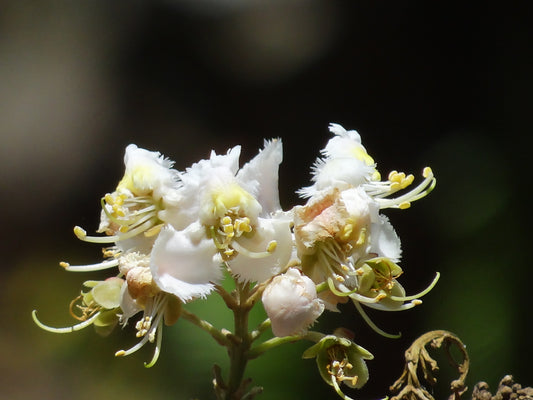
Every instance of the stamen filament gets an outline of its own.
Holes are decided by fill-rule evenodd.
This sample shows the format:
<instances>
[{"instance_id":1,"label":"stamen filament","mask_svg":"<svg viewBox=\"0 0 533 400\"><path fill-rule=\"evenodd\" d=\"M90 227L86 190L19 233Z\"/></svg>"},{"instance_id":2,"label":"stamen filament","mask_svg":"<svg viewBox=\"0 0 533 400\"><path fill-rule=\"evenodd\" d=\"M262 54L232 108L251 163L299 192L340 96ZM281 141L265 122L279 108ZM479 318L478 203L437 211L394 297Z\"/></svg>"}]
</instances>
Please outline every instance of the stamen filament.
<instances>
[{"instance_id":1,"label":"stamen filament","mask_svg":"<svg viewBox=\"0 0 533 400\"><path fill-rule=\"evenodd\" d=\"M159 355L160 347L160 332L162 329L162 324L164 313L162 309L166 306L167 298L165 294L160 295L155 297L154 302L151 307L145 309L144 315L141 321L145 321L146 317L150 317L150 321L152 321L153 316L156 316L155 320L150 324L150 328L142 334L142 339L128 350L120 350L115 353L115 356L120 357L129 355L135 352L144 346L148 341L153 342L155 337L157 340L154 356L147 367L155 364Z\"/></svg>"},{"instance_id":2,"label":"stamen filament","mask_svg":"<svg viewBox=\"0 0 533 400\"><path fill-rule=\"evenodd\" d=\"M159 357L161 349L162 339L162 330L163 320L161 319L158 326L156 330L156 343L153 357L149 363L144 363L145 368L151 368L157 361Z\"/></svg>"},{"instance_id":3,"label":"stamen filament","mask_svg":"<svg viewBox=\"0 0 533 400\"><path fill-rule=\"evenodd\" d=\"M264 258L270 256L272 253L268 251L261 252L257 252L251 251L247 249L241 245L236 241L232 241L232 247L241 254L242 254L250 258L258 259L259 258Z\"/></svg>"},{"instance_id":4,"label":"stamen filament","mask_svg":"<svg viewBox=\"0 0 533 400\"><path fill-rule=\"evenodd\" d=\"M333 375L331 375L331 379L332 385L334 388L337 394L344 400L354 400L354 399L344 394L340 388L340 387L337 381L337 377Z\"/></svg>"},{"instance_id":5,"label":"stamen filament","mask_svg":"<svg viewBox=\"0 0 533 400\"><path fill-rule=\"evenodd\" d=\"M330 277L328 277L327 281L328 287L331 292L337 296L343 297L350 296L353 294L357 291L357 288L353 289L352 291L346 292L339 291L334 285L334 282L332 278Z\"/></svg>"},{"instance_id":6,"label":"stamen filament","mask_svg":"<svg viewBox=\"0 0 533 400\"><path fill-rule=\"evenodd\" d=\"M437 272L435 277L428 287L422 291L414 295L408 296L390 296L391 299L395 301L408 301L418 299L431 291L436 284L440 277L440 273L438 272Z\"/></svg>"},{"instance_id":7,"label":"stamen filament","mask_svg":"<svg viewBox=\"0 0 533 400\"><path fill-rule=\"evenodd\" d=\"M90 325L97 319L100 314L100 311L96 313L88 319L78 324L69 327L57 328L51 327L44 324L37 318L37 311L33 309L32 314L32 318L36 325L42 329L49 332L56 333L69 333L80 330Z\"/></svg>"},{"instance_id":8,"label":"stamen filament","mask_svg":"<svg viewBox=\"0 0 533 400\"><path fill-rule=\"evenodd\" d=\"M375 297L369 297L361 295L357 293L353 293L349 295L349 297L358 302L363 303L370 305L371 304L375 304L379 303L382 299L386 298L388 296L382 295L383 296L378 295Z\"/></svg>"},{"instance_id":9,"label":"stamen filament","mask_svg":"<svg viewBox=\"0 0 533 400\"><path fill-rule=\"evenodd\" d=\"M68 271L75 272L88 272L102 270L114 267L119 265L118 259L112 259L114 260L109 260L94 264L82 265L72 266L66 262L60 262L61 267Z\"/></svg>"},{"instance_id":10,"label":"stamen filament","mask_svg":"<svg viewBox=\"0 0 533 400\"><path fill-rule=\"evenodd\" d=\"M155 221L149 220L131 230L125 233L119 235L103 236L86 236L86 231L82 228L77 225L74 229L74 233L80 240L92 243L111 243L131 238L149 229L153 226Z\"/></svg>"},{"instance_id":11,"label":"stamen filament","mask_svg":"<svg viewBox=\"0 0 533 400\"><path fill-rule=\"evenodd\" d=\"M364 303L367 307L382 311L387 311L391 312L402 311L410 309L418 305L422 304L422 300L416 300L416 299L408 303L405 303L397 307L392 308L382 304L383 303Z\"/></svg>"},{"instance_id":12,"label":"stamen filament","mask_svg":"<svg viewBox=\"0 0 533 400\"><path fill-rule=\"evenodd\" d=\"M370 318L365 312L359 302L355 301L353 302L356 308L367 324L377 333L385 337L390 338L397 338L401 337L401 333L395 334L390 334L384 331L377 326Z\"/></svg>"},{"instance_id":13,"label":"stamen filament","mask_svg":"<svg viewBox=\"0 0 533 400\"><path fill-rule=\"evenodd\" d=\"M399 197L390 199L378 197L375 197L375 200L380 204L380 208L400 208L404 207L407 208L407 204L414 201L418 200L424 197L432 191L436 185L436 180L432 172L425 169L424 171L424 175L427 175L423 181L416 187L412 190ZM384 193L383 196L390 194L391 193Z\"/></svg>"}]
</instances>

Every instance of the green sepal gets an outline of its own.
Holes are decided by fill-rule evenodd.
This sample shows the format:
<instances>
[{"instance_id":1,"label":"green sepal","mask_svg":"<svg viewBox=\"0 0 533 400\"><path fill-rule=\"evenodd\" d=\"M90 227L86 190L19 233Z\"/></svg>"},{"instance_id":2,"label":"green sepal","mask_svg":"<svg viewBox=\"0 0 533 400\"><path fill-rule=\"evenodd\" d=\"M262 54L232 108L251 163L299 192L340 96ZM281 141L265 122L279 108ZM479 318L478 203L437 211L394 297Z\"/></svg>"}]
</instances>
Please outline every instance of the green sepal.
<instances>
[{"instance_id":1,"label":"green sepal","mask_svg":"<svg viewBox=\"0 0 533 400\"><path fill-rule=\"evenodd\" d=\"M164 321L165 325L170 326L174 324L178 320L181 315L182 309L182 302L176 296L168 295L167 303L164 312Z\"/></svg>"},{"instance_id":2,"label":"green sepal","mask_svg":"<svg viewBox=\"0 0 533 400\"><path fill-rule=\"evenodd\" d=\"M122 285L124 284L124 280L114 277L113 278L109 278L102 282L99 282L91 291L95 302L101 306L106 309L112 309L116 308L120 306Z\"/></svg>"},{"instance_id":3,"label":"green sepal","mask_svg":"<svg viewBox=\"0 0 533 400\"><path fill-rule=\"evenodd\" d=\"M356 382L353 386L348 379L342 382L353 388L361 388L368 380L369 376L367 367L364 360L369 360L373 359L373 355L365 349L346 338L333 335L327 335L318 342L305 351L302 356L304 358L316 358L317 366L320 374L324 381L330 385L334 386L332 379L335 379L330 372L332 363L336 360L340 362L345 361L349 362L353 367L349 370L350 375L345 376L357 376Z\"/></svg>"}]
</instances>

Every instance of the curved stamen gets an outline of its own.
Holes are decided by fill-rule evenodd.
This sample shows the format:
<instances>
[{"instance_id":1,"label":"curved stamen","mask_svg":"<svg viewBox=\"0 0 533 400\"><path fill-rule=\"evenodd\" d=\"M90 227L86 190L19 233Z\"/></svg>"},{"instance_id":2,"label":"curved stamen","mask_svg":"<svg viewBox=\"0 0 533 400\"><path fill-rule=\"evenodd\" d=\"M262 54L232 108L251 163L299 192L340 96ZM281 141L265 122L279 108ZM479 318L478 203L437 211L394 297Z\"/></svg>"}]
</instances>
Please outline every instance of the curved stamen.
<instances>
[{"instance_id":1,"label":"curved stamen","mask_svg":"<svg viewBox=\"0 0 533 400\"><path fill-rule=\"evenodd\" d=\"M113 222L119 225L124 226L131 225L139 221L139 216L145 214L152 215L156 213L157 208L152 202L153 200L146 199L143 203L147 203L148 205L141 209L129 211L128 208L137 206L142 202L134 200L129 202L128 201L129 205L122 206L118 210L112 206L116 205L107 201L105 197L101 199L101 205L102 209L108 218ZM126 212L127 210L130 218L126 218ZM111 206L113 212L111 212L107 206Z\"/></svg>"},{"instance_id":2,"label":"curved stamen","mask_svg":"<svg viewBox=\"0 0 533 400\"><path fill-rule=\"evenodd\" d=\"M357 288L354 289L348 292L343 292L337 289L335 286L333 279L330 277L328 277L327 282L328 287L331 292L337 296L341 297L345 297L350 296L356 292Z\"/></svg>"},{"instance_id":3,"label":"curved stamen","mask_svg":"<svg viewBox=\"0 0 533 400\"><path fill-rule=\"evenodd\" d=\"M397 338L401 337L401 333L395 334L390 334L384 331L377 326L364 311L361 305L356 301L353 302L356 308L367 324L377 333L385 337L390 338Z\"/></svg>"},{"instance_id":4,"label":"curved stamen","mask_svg":"<svg viewBox=\"0 0 533 400\"><path fill-rule=\"evenodd\" d=\"M408 303L405 303L397 307L392 307L385 305L381 303L364 303L367 307L382 311L390 311L388 312L402 311L410 309L418 305L422 304L421 300L416 299Z\"/></svg>"},{"instance_id":5,"label":"curved stamen","mask_svg":"<svg viewBox=\"0 0 533 400\"><path fill-rule=\"evenodd\" d=\"M418 299L431 291L436 284L440 277L440 273L438 272L437 272L435 277L428 287L422 291L414 295L408 296L390 296L391 299L395 301L408 301Z\"/></svg>"},{"instance_id":6,"label":"curved stamen","mask_svg":"<svg viewBox=\"0 0 533 400\"><path fill-rule=\"evenodd\" d=\"M130 348L131 349L125 350L120 350L115 353L115 357L120 357L129 355L135 352L144 346L149 339L150 334L147 334L143 336L142 340L135 345Z\"/></svg>"},{"instance_id":7,"label":"curved stamen","mask_svg":"<svg viewBox=\"0 0 533 400\"><path fill-rule=\"evenodd\" d=\"M135 352L144 346L148 341L152 342L157 339L154 355L151 361L144 366L150 367L156 362L159 356L161 341L161 335L158 329L161 330L164 313L163 310L167 301L167 296L161 293L161 294L155 297L152 306L146 308L144 315L140 321L141 322L147 319L150 321L150 327L145 331L139 331L137 335L143 338L136 344L127 350L120 350L115 353L115 356L120 357L129 355ZM151 322L155 315L155 319L152 324ZM150 314L147 317L146 314Z\"/></svg>"},{"instance_id":8,"label":"curved stamen","mask_svg":"<svg viewBox=\"0 0 533 400\"><path fill-rule=\"evenodd\" d=\"M109 260L94 264L82 265L72 266L66 262L60 262L59 265L63 268L68 271L75 272L88 272L102 270L114 267L119 265L118 259L112 259L114 260Z\"/></svg>"},{"instance_id":9,"label":"curved stamen","mask_svg":"<svg viewBox=\"0 0 533 400\"><path fill-rule=\"evenodd\" d=\"M344 400L355 400L343 393L341 389L337 380L337 378L335 375L331 374L331 382L337 394Z\"/></svg>"},{"instance_id":10,"label":"curved stamen","mask_svg":"<svg viewBox=\"0 0 533 400\"><path fill-rule=\"evenodd\" d=\"M210 226L209 229L210 235L217 249L221 250L225 250L226 248L226 246L220 242L219 238L218 240L216 229L215 226Z\"/></svg>"},{"instance_id":11,"label":"curved stamen","mask_svg":"<svg viewBox=\"0 0 533 400\"><path fill-rule=\"evenodd\" d=\"M350 298L357 301L357 302L367 304L367 305L380 303L379 302L388 296L384 295L386 294L379 294L375 297L369 297L356 293L354 293L349 295Z\"/></svg>"},{"instance_id":12,"label":"curved stamen","mask_svg":"<svg viewBox=\"0 0 533 400\"><path fill-rule=\"evenodd\" d=\"M82 228L78 226L74 227L74 232L78 239L88 242L93 243L112 243L131 238L151 228L155 224L155 220L149 220L131 230L125 233L122 233L118 235L102 236L87 236L86 231Z\"/></svg>"},{"instance_id":13,"label":"curved stamen","mask_svg":"<svg viewBox=\"0 0 533 400\"><path fill-rule=\"evenodd\" d=\"M163 223L159 223L161 224L155 225L144 232L144 236L147 237L152 237L158 235L165 224Z\"/></svg>"},{"instance_id":14,"label":"curved stamen","mask_svg":"<svg viewBox=\"0 0 533 400\"><path fill-rule=\"evenodd\" d=\"M267 257L271 255L273 251L269 251L271 247L275 247L276 246L271 246L272 241L267 247L266 251L260 252L255 252L247 249L241 245L236 241L233 241L231 245L238 252L250 258L258 259L259 258L263 258Z\"/></svg>"},{"instance_id":15,"label":"curved stamen","mask_svg":"<svg viewBox=\"0 0 533 400\"><path fill-rule=\"evenodd\" d=\"M162 329L163 321L162 318L159 322L159 324L156 329L156 343L155 347L154 354L150 362L148 363L145 362L144 365L147 368L151 368L157 361L159 357L161 349L162 339Z\"/></svg>"},{"instance_id":16,"label":"curved stamen","mask_svg":"<svg viewBox=\"0 0 533 400\"><path fill-rule=\"evenodd\" d=\"M36 325L40 327L40 328L49 332L56 333L69 333L80 330L90 325L97 319L100 314L100 310L92 316L86 320L78 324L69 327L59 328L51 327L44 324L37 318L37 311L33 309L32 314L32 318Z\"/></svg>"},{"instance_id":17,"label":"curved stamen","mask_svg":"<svg viewBox=\"0 0 533 400\"><path fill-rule=\"evenodd\" d=\"M323 246L321 246L317 253L320 260L327 269L326 275L334 275L336 279L342 282L344 281L346 277L350 276L350 269L344 261L338 254L337 252L342 252L339 246L335 241L328 242L330 243L325 242Z\"/></svg>"},{"instance_id":18,"label":"curved stamen","mask_svg":"<svg viewBox=\"0 0 533 400\"><path fill-rule=\"evenodd\" d=\"M379 197L373 197L379 204L381 208L408 208L412 202L424 197L432 191L436 185L436 180L430 168L426 167L423 172L424 179L417 187L401 196L390 199ZM391 194L391 192L384 193L380 196L385 196Z\"/></svg>"}]
</instances>

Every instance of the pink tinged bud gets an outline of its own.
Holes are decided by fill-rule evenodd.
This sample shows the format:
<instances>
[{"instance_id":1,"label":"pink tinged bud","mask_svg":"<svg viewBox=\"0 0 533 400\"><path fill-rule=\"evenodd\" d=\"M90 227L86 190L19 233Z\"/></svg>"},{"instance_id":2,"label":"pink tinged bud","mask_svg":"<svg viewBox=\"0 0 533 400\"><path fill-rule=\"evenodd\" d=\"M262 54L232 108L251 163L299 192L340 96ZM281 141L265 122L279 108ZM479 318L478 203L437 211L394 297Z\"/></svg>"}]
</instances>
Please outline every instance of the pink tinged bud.
<instances>
[{"instance_id":1,"label":"pink tinged bud","mask_svg":"<svg viewBox=\"0 0 533 400\"><path fill-rule=\"evenodd\" d=\"M324 310L324 304L317 297L315 285L311 279L304 275L296 268L291 268L284 274L276 276L263 292L262 299L265 310L271 321L271 325L274 335L279 337L297 335L306 333L308 327L314 323Z\"/></svg>"}]
</instances>

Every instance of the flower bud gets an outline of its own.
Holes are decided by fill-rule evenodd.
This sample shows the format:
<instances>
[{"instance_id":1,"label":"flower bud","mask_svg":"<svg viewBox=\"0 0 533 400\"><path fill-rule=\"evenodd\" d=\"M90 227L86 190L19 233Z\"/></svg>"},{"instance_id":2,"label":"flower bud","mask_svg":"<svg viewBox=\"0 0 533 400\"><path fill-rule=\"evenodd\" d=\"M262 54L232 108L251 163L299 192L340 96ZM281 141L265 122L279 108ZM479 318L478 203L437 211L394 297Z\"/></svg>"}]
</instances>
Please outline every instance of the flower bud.
<instances>
[{"instance_id":1,"label":"flower bud","mask_svg":"<svg viewBox=\"0 0 533 400\"><path fill-rule=\"evenodd\" d=\"M301 334L305 334L309 326L320 316L324 309L324 305L319 298L318 300L315 285L307 276L301 274L299 270L295 268L290 268L286 273L276 276L266 288L262 296L263 305L271 321L271 325L274 335L281 337Z\"/></svg>"}]
</instances>

